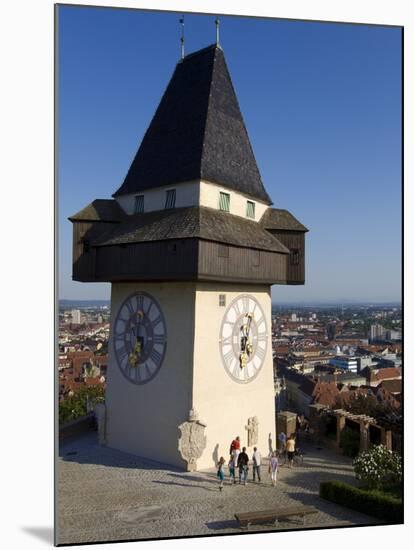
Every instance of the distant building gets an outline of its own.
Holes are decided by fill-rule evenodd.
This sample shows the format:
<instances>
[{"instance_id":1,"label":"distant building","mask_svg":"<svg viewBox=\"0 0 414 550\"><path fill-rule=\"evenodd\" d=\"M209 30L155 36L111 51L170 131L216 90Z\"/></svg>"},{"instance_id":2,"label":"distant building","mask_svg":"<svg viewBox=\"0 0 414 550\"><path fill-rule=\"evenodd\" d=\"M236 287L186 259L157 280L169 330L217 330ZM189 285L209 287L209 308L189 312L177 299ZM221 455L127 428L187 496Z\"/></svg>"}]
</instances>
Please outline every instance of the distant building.
<instances>
[{"instance_id":1,"label":"distant building","mask_svg":"<svg viewBox=\"0 0 414 550\"><path fill-rule=\"evenodd\" d=\"M402 332L398 330L387 330L385 336L386 340L395 341L403 340L402 339Z\"/></svg>"},{"instance_id":2,"label":"distant building","mask_svg":"<svg viewBox=\"0 0 414 550\"><path fill-rule=\"evenodd\" d=\"M367 384L372 387L376 387L385 381L396 380L402 380L402 369L394 367L388 367L390 368L374 369L367 368L363 374L365 375L367 380Z\"/></svg>"},{"instance_id":3,"label":"distant building","mask_svg":"<svg viewBox=\"0 0 414 550\"><path fill-rule=\"evenodd\" d=\"M291 316L291 320L292 322L296 322L297 320L297 315L296 313L292 313Z\"/></svg>"},{"instance_id":4,"label":"distant building","mask_svg":"<svg viewBox=\"0 0 414 550\"><path fill-rule=\"evenodd\" d=\"M371 342L380 341L384 340L386 337L386 331L383 326L377 323L374 324L370 326L370 340Z\"/></svg>"},{"instance_id":5,"label":"distant building","mask_svg":"<svg viewBox=\"0 0 414 550\"><path fill-rule=\"evenodd\" d=\"M358 365L358 369L357 370L359 374L364 368L368 367L372 367L377 366L378 361L379 360L374 357L370 355L366 355L362 356L358 356L356 357Z\"/></svg>"},{"instance_id":6,"label":"distant building","mask_svg":"<svg viewBox=\"0 0 414 550\"><path fill-rule=\"evenodd\" d=\"M75 309L77 310L72 310L72 323L75 324L81 324L81 313L79 309Z\"/></svg>"},{"instance_id":7,"label":"distant building","mask_svg":"<svg viewBox=\"0 0 414 550\"><path fill-rule=\"evenodd\" d=\"M347 370L356 374L358 370L358 361L356 357L342 356L337 356L330 360L330 364L335 367L340 369Z\"/></svg>"}]
</instances>

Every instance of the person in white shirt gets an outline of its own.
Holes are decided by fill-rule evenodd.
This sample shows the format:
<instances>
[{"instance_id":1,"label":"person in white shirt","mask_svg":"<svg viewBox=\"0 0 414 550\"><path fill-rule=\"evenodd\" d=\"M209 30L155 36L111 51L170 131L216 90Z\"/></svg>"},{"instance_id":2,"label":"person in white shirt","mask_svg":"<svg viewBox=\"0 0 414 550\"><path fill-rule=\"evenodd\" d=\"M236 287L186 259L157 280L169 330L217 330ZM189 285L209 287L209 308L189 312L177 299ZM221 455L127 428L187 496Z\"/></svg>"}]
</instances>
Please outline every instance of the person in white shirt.
<instances>
[{"instance_id":1,"label":"person in white shirt","mask_svg":"<svg viewBox=\"0 0 414 550\"><path fill-rule=\"evenodd\" d=\"M253 459L253 481L255 481L256 476L256 472L257 474L258 481L261 482L260 470L261 462L261 455L259 451L258 452L257 447L254 447L254 451L252 459Z\"/></svg>"},{"instance_id":2,"label":"person in white shirt","mask_svg":"<svg viewBox=\"0 0 414 550\"><path fill-rule=\"evenodd\" d=\"M277 479L278 465L279 467L278 458L278 454L275 450L271 455L269 462L269 473L271 477L271 481L273 486L276 486Z\"/></svg>"}]
</instances>

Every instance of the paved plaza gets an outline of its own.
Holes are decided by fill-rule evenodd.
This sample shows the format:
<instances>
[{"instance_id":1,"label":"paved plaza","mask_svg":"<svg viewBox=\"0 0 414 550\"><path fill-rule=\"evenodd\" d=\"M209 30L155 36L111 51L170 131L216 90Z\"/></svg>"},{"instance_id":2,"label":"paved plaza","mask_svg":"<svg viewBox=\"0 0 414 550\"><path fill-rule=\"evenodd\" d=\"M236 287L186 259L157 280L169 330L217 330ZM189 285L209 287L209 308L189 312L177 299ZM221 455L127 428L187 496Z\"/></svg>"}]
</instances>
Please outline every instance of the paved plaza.
<instances>
[{"instance_id":1,"label":"paved plaza","mask_svg":"<svg viewBox=\"0 0 414 550\"><path fill-rule=\"evenodd\" d=\"M272 488L267 471L267 465L262 465L262 484L254 483L250 480L246 486L240 485L230 486L227 475L223 493L219 492L215 469L194 473L186 473L170 467L98 445L96 433L92 433L61 444L58 468L58 509L59 543L63 544L102 541L219 534L246 532L238 527L234 517L235 513L257 511L277 506L314 505L319 513L308 516L305 527L317 527L376 524L375 519L320 499L318 495L320 481L339 480L355 484L351 460L328 450L311 445L302 446L305 452L304 465L293 469L283 466L280 470L277 486ZM274 526L252 526L249 531L271 531L303 528L302 521L293 518L279 523L277 530Z\"/></svg>"}]
</instances>

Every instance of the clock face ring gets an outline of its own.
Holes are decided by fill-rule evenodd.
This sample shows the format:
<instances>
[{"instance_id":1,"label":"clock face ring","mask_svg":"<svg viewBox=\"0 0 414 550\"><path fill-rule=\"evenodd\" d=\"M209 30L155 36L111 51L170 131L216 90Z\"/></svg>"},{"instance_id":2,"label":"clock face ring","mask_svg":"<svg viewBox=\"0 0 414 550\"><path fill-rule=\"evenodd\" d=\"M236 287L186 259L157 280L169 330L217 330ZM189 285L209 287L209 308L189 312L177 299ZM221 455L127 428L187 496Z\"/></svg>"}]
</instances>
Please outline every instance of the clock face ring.
<instances>
[{"instance_id":1,"label":"clock face ring","mask_svg":"<svg viewBox=\"0 0 414 550\"><path fill-rule=\"evenodd\" d=\"M262 308L254 295L242 294L233 299L224 314L220 329L219 342L220 352L223 365L228 375L235 381L239 383L248 383L255 379L262 367L267 353L268 341L268 335L266 318Z\"/></svg>"},{"instance_id":2,"label":"clock face ring","mask_svg":"<svg viewBox=\"0 0 414 550\"><path fill-rule=\"evenodd\" d=\"M122 373L130 382L141 385L147 383L155 377L162 365L165 357L167 345L167 335L165 317L159 304L155 298L148 293L139 291L132 294L125 299L120 306L115 320L112 334L115 359Z\"/></svg>"}]
</instances>

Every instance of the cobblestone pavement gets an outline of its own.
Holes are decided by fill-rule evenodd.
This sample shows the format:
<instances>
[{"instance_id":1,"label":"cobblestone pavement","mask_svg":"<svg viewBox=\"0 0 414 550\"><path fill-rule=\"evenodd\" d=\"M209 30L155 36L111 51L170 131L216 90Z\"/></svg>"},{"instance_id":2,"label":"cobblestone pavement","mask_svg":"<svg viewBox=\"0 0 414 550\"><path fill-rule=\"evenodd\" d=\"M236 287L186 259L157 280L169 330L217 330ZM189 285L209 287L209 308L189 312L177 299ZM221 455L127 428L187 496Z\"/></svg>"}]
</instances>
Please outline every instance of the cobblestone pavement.
<instances>
[{"instance_id":1,"label":"cobblestone pavement","mask_svg":"<svg viewBox=\"0 0 414 550\"><path fill-rule=\"evenodd\" d=\"M376 523L375 519L320 499L318 495L320 481L336 479L355 484L350 460L333 452L310 445L304 447L305 457L303 466L290 469L286 466L280 468L277 486L271 487L266 465L262 466L262 482L230 486L227 475L225 489L220 493L214 469L195 473L186 473L167 466L98 445L95 433L62 444L58 466L58 519L60 544L117 540L202 535L211 535L242 532L234 518L235 513L266 509L271 507L303 504L316 506L318 513L307 517L305 527L324 527ZM271 531L303 528L302 521L294 519L279 522L278 528L271 526L252 526L249 531Z\"/></svg>"}]
</instances>

